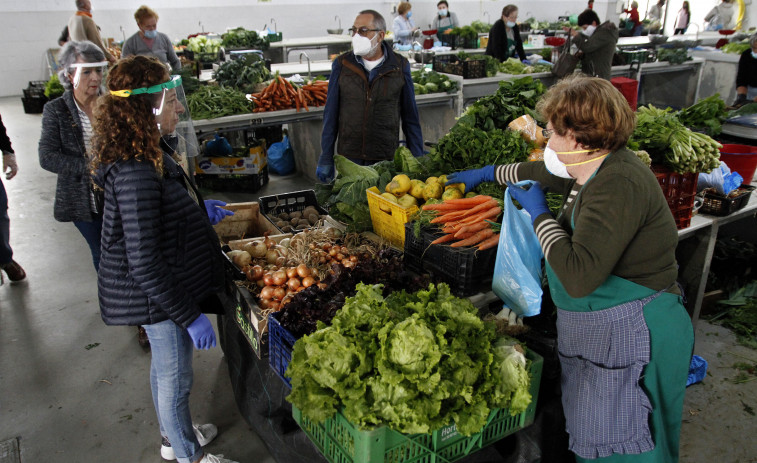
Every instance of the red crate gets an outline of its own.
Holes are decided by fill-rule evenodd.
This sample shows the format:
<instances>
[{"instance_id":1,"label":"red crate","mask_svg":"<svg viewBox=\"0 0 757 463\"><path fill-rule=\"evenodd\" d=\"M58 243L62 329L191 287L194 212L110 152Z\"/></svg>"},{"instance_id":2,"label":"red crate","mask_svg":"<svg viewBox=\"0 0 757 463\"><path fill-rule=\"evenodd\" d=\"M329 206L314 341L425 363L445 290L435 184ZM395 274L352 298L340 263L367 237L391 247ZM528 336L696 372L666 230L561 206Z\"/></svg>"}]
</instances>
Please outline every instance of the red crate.
<instances>
[{"instance_id":1,"label":"red crate","mask_svg":"<svg viewBox=\"0 0 757 463\"><path fill-rule=\"evenodd\" d=\"M666 167L658 165L653 165L652 169L659 183L677 226L679 230L687 227L690 225L696 191L698 173L686 173L682 174L674 172Z\"/></svg>"},{"instance_id":2,"label":"red crate","mask_svg":"<svg viewBox=\"0 0 757 463\"><path fill-rule=\"evenodd\" d=\"M611 80L612 85L619 90L627 101L632 111L636 111L637 107L638 89L638 82L637 80L624 77L613 77Z\"/></svg>"}]
</instances>

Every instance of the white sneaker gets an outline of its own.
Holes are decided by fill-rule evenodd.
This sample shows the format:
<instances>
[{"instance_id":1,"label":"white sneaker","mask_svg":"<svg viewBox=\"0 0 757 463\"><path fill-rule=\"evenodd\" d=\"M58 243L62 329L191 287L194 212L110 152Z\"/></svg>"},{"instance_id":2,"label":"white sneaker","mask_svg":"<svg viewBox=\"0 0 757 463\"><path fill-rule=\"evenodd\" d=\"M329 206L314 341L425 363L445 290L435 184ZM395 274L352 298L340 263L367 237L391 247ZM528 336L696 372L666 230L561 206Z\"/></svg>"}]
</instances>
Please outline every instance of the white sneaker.
<instances>
[{"instance_id":1,"label":"white sneaker","mask_svg":"<svg viewBox=\"0 0 757 463\"><path fill-rule=\"evenodd\" d=\"M225 458L224 459L222 454L217 455L217 456L206 453L200 461L199 463L239 463Z\"/></svg>"},{"instance_id":2,"label":"white sneaker","mask_svg":"<svg viewBox=\"0 0 757 463\"><path fill-rule=\"evenodd\" d=\"M193 430L202 448L209 443L217 436L218 432L217 427L213 424L205 424L199 425L193 424ZM176 460L175 452L167 438L164 438L161 446L161 457L165 460L170 460L168 461Z\"/></svg>"}]
</instances>

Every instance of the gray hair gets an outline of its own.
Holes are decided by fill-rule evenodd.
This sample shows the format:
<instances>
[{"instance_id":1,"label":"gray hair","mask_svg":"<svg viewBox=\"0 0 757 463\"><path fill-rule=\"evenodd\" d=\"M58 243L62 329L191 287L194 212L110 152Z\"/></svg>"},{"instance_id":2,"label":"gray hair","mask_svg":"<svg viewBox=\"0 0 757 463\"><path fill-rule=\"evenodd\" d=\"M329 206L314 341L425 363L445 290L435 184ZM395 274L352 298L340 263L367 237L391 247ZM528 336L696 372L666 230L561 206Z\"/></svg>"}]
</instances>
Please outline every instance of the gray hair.
<instances>
[{"instance_id":1,"label":"gray hair","mask_svg":"<svg viewBox=\"0 0 757 463\"><path fill-rule=\"evenodd\" d=\"M368 14L372 15L373 19L372 23L374 28L384 32L387 30L386 22L383 16L379 13L377 11L368 9L369 10L364 10L359 13L361 15Z\"/></svg>"},{"instance_id":2,"label":"gray hair","mask_svg":"<svg viewBox=\"0 0 757 463\"><path fill-rule=\"evenodd\" d=\"M749 42L751 47L754 48L757 43L757 33L755 33L749 38Z\"/></svg>"},{"instance_id":3,"label":"gray hair","mask_svg":"<svg viewBox=\"0 0 757 463\"><path fill-rule=\"evenodd\" d=\"M92 42L86 41L69 41L64 45L59 54L58 59L61 68L58 72L58 76L61 83L66 90L70 90L72 86L68 78L67 74L71 72L71 66L81 58L84 62L91 63L105 61L105 56L102 50Z\"/></svg>"}]
</instances>

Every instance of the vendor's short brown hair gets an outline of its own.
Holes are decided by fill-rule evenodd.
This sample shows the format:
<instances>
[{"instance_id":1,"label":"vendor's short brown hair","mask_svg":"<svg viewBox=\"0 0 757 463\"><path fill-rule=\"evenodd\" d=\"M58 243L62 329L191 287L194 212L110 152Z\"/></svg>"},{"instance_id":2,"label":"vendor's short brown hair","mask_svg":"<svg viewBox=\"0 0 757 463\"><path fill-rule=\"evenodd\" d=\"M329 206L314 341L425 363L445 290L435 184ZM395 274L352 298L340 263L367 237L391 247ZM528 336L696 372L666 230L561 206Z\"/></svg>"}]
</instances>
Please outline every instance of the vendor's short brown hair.
<instances>
[{"instance_id":1,"label":"vendor's short brown hair","mask_svg":"<svg viewBox=\"0 0 757 463\"><path fill-rule=\"evenodd\" d=\"M412 6L410 2L406 2L402 1L404 2L400 2L397 8L398 13L401 15L405 14L408 11L412 8Z\"/></svg>"},{"instance_id":2,"label":"vendor's short brown hair","mask_svg":"<svg viewBox=\"0 0 757 463\"><path fill-rule=\"evenodd\" d=\"M560 81L549 89L537 104L536 108L545 122L550 122L555 132L561 136L572 135L578 143L589 149L605 149L613 151L625 147L635 127L635 116L628 103L620 92L609 81L600 78L574 75Z\"/></svg>"},{"instance_id":3,"label":"vendor's short brown hair","mask_svg":"<svg viewBox=\"0 0 757 463\"><path fill-rule=\"evenodd\" d=\"M134 14L134 17L138 24L142 24L143 21L153 16L156 20L160 18L157 13L149 7L143 5L138 8Z\"/></svg>"},{"instance_id":4,"label":"vendor's short brown hair","mask_svg":"<svg viewBox=\"0 0 757 463\"><path fill-rule=\"evenodd\" d=\"M503 17L509 17L512 12L518 10L518 9L517 5L510 4L503 7L502 14Z\"/></svg>"}]
</instances>

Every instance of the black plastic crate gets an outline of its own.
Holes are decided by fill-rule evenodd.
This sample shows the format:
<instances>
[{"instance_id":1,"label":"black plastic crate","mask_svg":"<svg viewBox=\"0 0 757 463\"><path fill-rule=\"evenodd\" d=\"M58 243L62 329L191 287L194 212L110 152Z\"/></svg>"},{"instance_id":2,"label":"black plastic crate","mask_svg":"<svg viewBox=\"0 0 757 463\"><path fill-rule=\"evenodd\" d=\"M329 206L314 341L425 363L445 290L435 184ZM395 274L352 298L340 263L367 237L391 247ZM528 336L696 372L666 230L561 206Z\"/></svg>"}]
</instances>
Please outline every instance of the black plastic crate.
<instances>
[{"instance_id":1,"label":"black plastic crate","mask_svg":"<svg viewBox=\"0 0 757 463\"><path fill-rule=\"evenodd\" d=\"M217 191L250 192L257 192L269 182L267 165L257 174L241 174L219 175L196 175L195 179L199 187Z\"/></svg>"},{"instance_id":2,"label":"black plastic crate","mask_svg":"<svg viewBox=\"0 0 757 463\"><path fill-rule=\"evenodd\" d=\"M703 203L700 212L717 216L726 216L744 207L748 202L751 194L753 190L757 189L756 187L750 185L742 184L738 190L736 195L732 195L725 196L710 190L704 190L703 199Z\"/></svg>"},{"instance_id":3,"label":"black plastic crate","mask_svg":"<svg viewBox=\"0 0 757 463\"><path fill-rule=\"evenodd\" d=\"M290 332L280 324L279 320L281 312L276 312L268 316L269 352L269 365L273 371L277 374L288 387L291 388L290 378L285 374L291 360L294 343L298 339Z\"/></svg>"},{"instance_id":4,"label":"black plastic crate","mask_svg":"<svg viewBox=\"0 0 757 463\"><path fill-rule=\"evenodd\" d=\"M43 112L43 107L48 100L44 95L41 97L22 97L22 102L25 114L39 114Z\"/></svg>"},{"instance_id":5,"label":"black plastic crate","mask_svg":"<svg viewBox=\"0 0 757 463\"><path fill-rule=\"evenodd\" d=\"M469 59L464 61L453 55L439 55L434 57L432 66L434 71L450 74L459 75L465 79L474 78L481 78L486 77L486 61L483 59Z\"/></svg>"},{"instance_id":6,"label":"black plastic crate","mask_svg":"<svg viewBox=\"0 0 757 463\"><path fill-rule=\"evenodd\" d=\"M454 49L478 49L478 37L472 38L467 37L455 36L454 45Z\"/></svg>"},{"instance_id":7,"label":"black plastic crate","mask_svg":"<svg viewBox=\"0 0 757 463\"><path fill-rule=\"evenodd\" d=\"M404 259L405 265L416 271L430 274L434 279L446 282L457 295L469 295L481 291L489 291L491 287L496 259L497 247L492 248L481 251L474 247L464 247L454 248L448 245L430 245L432 241L444 234L440 231L435 231L431 229L422 229L419 237L415 238L413 222L405 223L405 232Z\"/></svg>"},{"instance_id":8,"label":"black plastic crate","mask_svg":"<svg viewBox=\"0 0 757 463\"><path fill-rule=\"evenodd\" d=\"M329 213L325 209L318 204L314 190L301 190L303 191L292 192L260 197L259 202L262 214L275 225L276 221L273 218L281 213L289 213L297 211L302 211L309 206L314 206L320 215L326 215ZM301 231L297 229L294 233ZM275 227L278 229L283 232L279 227Z\"/></svg>"}]
</instances>

